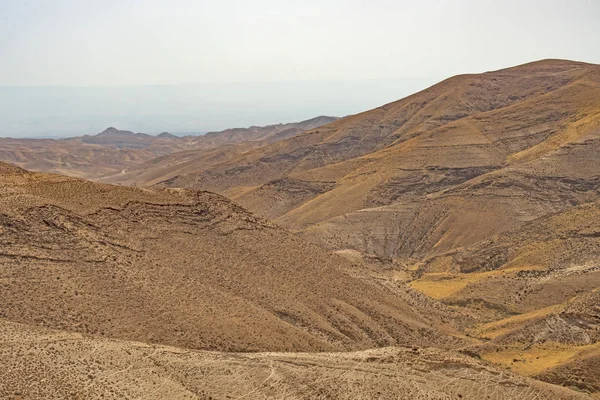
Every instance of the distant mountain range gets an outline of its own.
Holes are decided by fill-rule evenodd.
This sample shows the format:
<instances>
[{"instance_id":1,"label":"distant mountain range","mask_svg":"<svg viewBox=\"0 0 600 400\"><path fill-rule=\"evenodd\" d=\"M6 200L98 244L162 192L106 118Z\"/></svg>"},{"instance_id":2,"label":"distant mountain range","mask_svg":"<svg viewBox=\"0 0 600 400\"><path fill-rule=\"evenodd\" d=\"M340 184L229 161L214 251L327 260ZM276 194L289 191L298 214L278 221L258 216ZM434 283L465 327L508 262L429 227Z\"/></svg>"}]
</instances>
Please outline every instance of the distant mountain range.
<instances>
[{"instance_id":1,"label":"distant mountain range","mask_svg":"<svg viewBox=\"0 0 600 400\"><path fill-rule=\"evenodd\" d=\"M209 149L226 145L235 145L241 148L254 148L288 138L305 130L336 120L334 117L318 117L310 120L294 123L272 125L264 127L236 128L220 132L213 132L203 136L185 136L181 137L165 132L155 136L143 133L136 133L111 127L96 135L87 135L63 139L26 139L0 138L0 161L9 162L30 170L50 172L88 178L97 178L119 174L154 158L181 151Z\"/></svg>"}]
</instances>

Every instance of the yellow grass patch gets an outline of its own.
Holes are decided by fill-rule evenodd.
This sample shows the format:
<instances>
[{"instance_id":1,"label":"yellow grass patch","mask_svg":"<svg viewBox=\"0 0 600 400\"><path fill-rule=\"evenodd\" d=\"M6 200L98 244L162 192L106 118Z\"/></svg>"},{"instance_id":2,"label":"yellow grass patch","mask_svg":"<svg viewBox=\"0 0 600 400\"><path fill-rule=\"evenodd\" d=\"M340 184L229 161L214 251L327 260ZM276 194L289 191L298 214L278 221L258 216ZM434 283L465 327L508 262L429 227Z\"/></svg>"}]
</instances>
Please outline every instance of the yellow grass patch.
<instances>
[{"instance_id":1,"label":"yellow grass patch","mask_svg":"<svg viewBox=\"0 0 600 400\"><path fill-rule=\"evenodd\" d=\"M564 305L555 305L519 315L517 315L497 321L480 325L470 330L470 333L481 338L493 339L497 337L511 332L526 324L543 318L555 312L560 312Z\"/></svg>"},{"instance_id":2,"label":"yellow grass patch","mask_svg":"<svg viewBox=\"0 0 600 400\"><path fill-rule=\"evenodd\" d=\"M425 294L436 299L442 299L460 291L470 284L478 282L485 279L501 276L520 271L537 269L537 267L528 266L526 267L514 268L489 271L479 273L455 274L445 272L427 273L423 277L409 283L412 288L420 291Z\"/></svg>"},{"instance_id":3,"label":"yellow grass patch","mask_svg":"<svg viewBox=\"0 0 600 400\"><path fill-rule=\"evenodd\" d=\"M536 345L527 350L517 349L511 349L503 351L485 353L481 354L482 358L493 363L500 364L507 366L513 371L526 376L530 376L538 374L546 370L572 361L576 359L600 352L600 343L583 346L572 346L555 343L544 343L546 344Z\"/></svg>"},{"instance_id":4,"label":"yellow grass patch","mask_svg":"<svg viewBox=\"0 0 600 400\"><path fill-rule=\"evenodd\" d=\"M436 273L434 274L428 274L423 278L410 282L409 285L413 288L427 295L436 299L442 299L451 295L465 288L469 283L477 281L476 277L475 277L470 274L462 274L454 275L442 273ZM440 275L444 275L448 278L440 276Z\"/></svg>"}]
</instances>

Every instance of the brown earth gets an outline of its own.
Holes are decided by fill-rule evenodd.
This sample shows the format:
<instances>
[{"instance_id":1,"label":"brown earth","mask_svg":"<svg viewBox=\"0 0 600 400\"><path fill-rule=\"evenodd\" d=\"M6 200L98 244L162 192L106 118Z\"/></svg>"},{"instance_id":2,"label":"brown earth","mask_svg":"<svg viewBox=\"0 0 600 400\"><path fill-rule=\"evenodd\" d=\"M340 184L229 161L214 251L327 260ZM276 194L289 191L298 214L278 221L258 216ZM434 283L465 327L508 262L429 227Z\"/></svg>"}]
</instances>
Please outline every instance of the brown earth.
<instances>
[{"instance_id":1,"label":"brown earth","mask_svg":"<svg viewBox=\"0 0 600 400\"><path fill-rule=\"evenodd\" d=\"M136 165L155 158L155 154L143 150L130 148L116 149L100 145L82 143L78 141L74 141L46 139L22 139L0 138L0 161L11 163L29 170L54 173L87 178L94 178L123 171Z\"/></svg>"},{"instance_id":2,"label":"brown earth","mask_svg":"<svg viewBox=\"0 0 600 400\"><path fill-rule=\"evenodd\" d=\"M64 141L101 145L107 147L119 149L142 149L155 155L161 155L170 153L177 150L184 149L188 145L194 141L194 137L180 137L164 132L158 135L151 135L143 133L135 133L130 131L120 130L113 127L110 127L100 133L95 135L86 135L79 137L64 139Z\"/></svg>"},{"instance_id":3,"label":"brown earth","mask_svg":"<svg viewBox=\"0 0 600 400\"><path fill-rule=\"evenodd\" d=\"M125 398L166 399L264 399L268 398L315 399L503 399L589 399L584 394L513 374L468 356L437 349L392 347L348 353L227 353L201 351L96 337L23 325L0 320L0 397L7 399L41 398L46 399L120 399Z\"/></svg>"},{"instance_id":4,"label":"brown earth","mask_svg":"<svg viewBox=\"0 0 600 400\"><path fill-rule=\"evenodd\" d=\"M203 188L225 194L237 202L308 239L360 263L384 265L380 279L405 283L479 321L462 332L480 341L470 349L490 361L505 365L517 372L597 393L598 327L598 312L590 298L600 287L600 225L600 113L600 66L561 60L547 60L478 75L457 76L400 101L326 125L284 141L243 154L207 169L167 180L161 186ZM569 311L574 304L580 304L579 315Z\"/></svg>"},{"instance_id":5,"label":"brown earth","mask_svg":"<svg viewBox=\"0 0 600 400\"><path fill-rule=\"evenodd\" d=\"M180 151L142 163L115 174L103 176L100 181L107 183L119 184L133 186L150 186L181 175L201 171L239 156L244 153L254 149L292 137L304 131L312 129L336 120L336 117L322 116L296 123L279 124L262 127L237 128L225 130L220 132L211 132L193 139L192 148L188 150Z\"/></svg>"},{"instance_id":6,"label":"brown earth","mask_svg":"<svg viewBox=\"0 0 600 400\"><path fill-rule=\"evenodd\" d=\"M595 390L593 372L588 373L586 386L566 380L580 364L554 363L552 369L533 369L539 378L573 387L581 393L515 375L478 359L479 355L496 363L503 361L487 356L482 340L462 335L480 319L476 310L458 311L411 289L398 280L387 277L387 264L350 262L354 255L336 256L240 208L217 194L178 189L139 189L100 184L69 177L32 173L0 162L0 396L7 398L256 398L452 398L479 399L482 395L497 398L582 399ZM571 318L595 318L586 311L597 300L594 293L562 310ZM579 363L595 362L593 347L582 357L564 356ZM235 353L231 352L288 350L292 353ZM229 352L205 352L198 349L209 349Z\"/></svg>"},{"instance_id":7,"label":"brown earth","mask_svg":"<svg viewBox=\"0 0 600 400\"><path fill-rule=\"evenodd\" d=\"M600 202L582 205L526 223L520 227L469 247L456 249L424 260L408 268L413 277L407 279L412 287L453 307L468 309L479 316L481 323L464 330L467 335L484 341L470 348L488 361L506 365L518 373L600 394L600 371L597 367L600 353Z\"/></svg>"}]
</instances>

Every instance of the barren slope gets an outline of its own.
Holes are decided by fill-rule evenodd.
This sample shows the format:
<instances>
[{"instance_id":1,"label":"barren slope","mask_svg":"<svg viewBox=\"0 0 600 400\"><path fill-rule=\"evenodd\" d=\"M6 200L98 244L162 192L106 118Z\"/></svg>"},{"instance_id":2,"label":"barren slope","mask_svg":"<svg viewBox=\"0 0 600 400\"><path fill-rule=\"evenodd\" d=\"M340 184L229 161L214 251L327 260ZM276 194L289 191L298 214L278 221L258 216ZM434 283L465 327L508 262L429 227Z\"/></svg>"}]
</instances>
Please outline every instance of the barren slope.
<instances>
[{"instance_id":1,"label":"barren slope","mask_svg":"<svg viewBox=\"0 0 600 400\"><path fill-rule=\"evenodd\" d=\"M411 304L412 291L404 287L363 281L351 274L351 264L239 208L223 197L205 192L137 189L99 184L67 177L30 173L3 166L0 179L0 316L13 321L85 333L193 348L248 351L267 350L348 350L399 344L439 345L445 347L459 346L463 341L448 334L456 331L450 324L449 311L440 306L426 309L425 315Z\"/></svg>"},{"instance_id":2,"label":"barren slope","mask_svg":"<svg viewBox=\"0 0 600 400\"><path fill-rule=\"evenodd\" d=\"M587 395L516 375L463 355L441 350L417 348L387 348L348 353L227 353L207 352L101 338L31 327L0 320L0 397L8 399L38 398L55 399L143 398L148 399L256 399L275 398L298 399L455 399L476 400L488 398L501 400L526 399L589 399Z\"/></svg>"},{"instance_id":3,"label":"barren slope","mask_svg":"<svg viewBox=\"0 0 600 400\"><path fill-rule=\"evenodd\" d=\"M63 174L73 176L93 178L116 173L154 158L155 154L140 149L115 149L99 145L87 144L76 141L45 139L22 139L0 138L0 161L11 163L29 170Z\"/></svg>"},{"instance_id":4,"label":"barren slope","mask_svg":"<svg viewBox=\"0 0 600 400\"><path fill-rule=\"evenodd\" d=\"M107 147L119 149L142 149L155 155L169 154L175 151L185 149L194 141L194 137L180 137L164 132L158 135L151 135L143 133L135 133L130 131L120 130L113 127L110 127L100 133L95 135L87 135L66 139L64 141L101 145Z\"/></svg>"},{"instance_id":5,"label":"barren slope","mask_svg":"<svg viewBox=\"0 0 600 400\"><path fill-rule=\"evenodd\" d=\"M89 135L58 140L48 139L26 139L0 138L0 162L8 162L33 171L55 173L92 179L103 178L103 182L142 186L155 183L179 174L200 170L234 157L246 151L291 137L301 132L336 120L338 118L323 116L300 122L257 127L230 129L219 132L212 132L202 136L192 136L178 137L165 132L155 136L142 133L135 133L111 127L96 135Z\"/></svg>"},{"instance_id":6,"label":"barren slope","mask_svg":"<svg viewBox=\"0 0 600 400\"><path fill-rule=\"evenodd\" d=\"M441 255L429 258L418 265L419 282L424 282L427 275L448 273L466 277L480 276L476 281L466 282L467 286L451 293L439 294L435 297L459 299L478 298L494 304L498 307L521 313L562 303L583 292L600 286L600 201L577 207L530 222L517 229L492 238L467 248L457 249ZM498 272L514 274L510 279L500 276Z\"/></svg>"},{"instance_id":7,"label":"barren slope","mask_svg":"<svg viewBox=\"0 0 600 400\"><path fill-rule=\"evenodd\" d=\"M337 117L324 116L320 116L305 121L290 123L269 125L261 127L257 126L252 126L248 128L234 128L216 132L210 132L198 138L197 143L204 147L216 147L221 145L249 141L260 141L268 143L272 143L295 136L299 133L319 127L337 120Z\"/></svg>"}]
</instances>

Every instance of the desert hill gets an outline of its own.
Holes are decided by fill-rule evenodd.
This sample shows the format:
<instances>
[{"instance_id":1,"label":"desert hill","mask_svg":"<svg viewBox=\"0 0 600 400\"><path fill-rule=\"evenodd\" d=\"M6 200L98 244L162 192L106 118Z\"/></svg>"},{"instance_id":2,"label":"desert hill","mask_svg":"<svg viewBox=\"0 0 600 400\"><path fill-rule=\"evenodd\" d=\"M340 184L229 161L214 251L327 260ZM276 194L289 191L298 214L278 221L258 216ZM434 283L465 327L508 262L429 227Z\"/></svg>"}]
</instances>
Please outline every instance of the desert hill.
<instances>
[{"instance_id":1,"label":"desert hill","mask_svg":"<svg viewBox=\"0 0 600 400\"><path fill-rule=\"evenodd\" d=\"M302 132L313 129L337 120L337 117L323 116L319 116L314 118L300 122L269 125L262 127L256 126L252 126L248 128L235 128L217 132L210 132L198 138L198 143L202 143L203 146L210 146L215 147L227 143L231 143L247 141L265 141L271 143L292 137Z\"/></svg>"},{"instance_id":2,"label":"desert hill","mask_svg":"<svg viewBox=\"0 0 600 400\"><path fill-rule=\"evenodd\" d=\"M349 248L387 258L420 257L475 243L491 236L517 227L524 222L595 199L598 186L598 142L600 131L600 66L561 60L546 60L498 71L454 77L412 96L361 114L350 116L275 144L252 151L197 173L188 173L162 182L166 187L196 187L223 193L249 209L335 249Z\"/></svg>"},{"instance_id":3,"label":"desert hill","mask_svg":"<svg viewBox=\"0 0 600 400\"><path fill-rule=\"evenodd\" d=\"M111 127L96 135L88 135L80 137L63 139L30 139L0 138L0 161L11 163L32 171L47 172L86 178L96 178L109 174L120 173L124 170L153 159L158 156L189 148L191 142L191 138L181 138L171 135L167 136L163 135L154 136L145 134L119 130Z\"/></svg>"},{"instance_id":4,"label":"desert hill","mask_svg":"<svg viewBox=\"0 0 600 400\"><path fill-rule=\"evenodd\" d=\"M143 133L135 133L130 131L122 130L112 127L110 127L95 135L86 135L79 137L69 138L63 140L70 141L74 141L89 144L94 144L119 149L142 149L157 156L171 153L180 150L185 149L194 141L194 137L179 137L166 132L156 135L151 135Z\"/></svg>"},{"instance_id":5,"label":"desert hill","mask_svg":"<svg viewBox=\"0 0 600 400\"><path fill-rule=\"evenodd\" d=\"M34 173L0 162L0 384L0 396L7 398L92 398L113 397L180 398L256 398L284 396L288 398L388 398L396 395L427 399L449 396L474 400L483 393L493 398L508 399L522 397L584 399L586 395L508 372L471 356L452 350L481 343L460 333L475 322L477 313L457 311L393 280L372 279L363 269L248 212L218 194L178 189L140 189L101 184L64 176ZM246 353L267 350L287 353Z\"/></svg>"},{"instance_id":6,"label":"desert hill","mask_svg":"<svg viewBox=\"0 0 600 400\"><path fill-rule=\"evenodd\" d=\"M81 143L77 141L70 141L47 139L22 139L0 138L0 161L7 162L29 170L48 172L80 177L93 178L115 173L152 159L157 155L142 150L134 149L113 149L105 146Z\"/></svg>"},{"instance_id":7,"label":"desert hill","mask_svg":"<svg viewBox=\"0 0 600 400\"><path fill-rule=\"evenodd\" d=\"M600 158L600 66L562 60L546 60L497 71L454 77L397 102L322 125L328 119L318 118L296 128L283 124L262 128L234 129L197 138L191 148L133 162L92 182L62 176L34 173L0 162L0 357L0 395L48 397L54 391L84 398L113 393L115 397L160 397L169 392L181 398L320 398L386 398L400 394L410 398L586 398L600 394ZM146 137L110 131L101 136L134 144ZM27 385L23 377L42 373L58 386ZM152 153L147 148L82 143L111 150ZM160 140L178 142L166 133Z\"/></svg>"},{"instance_id":8,"label":"desert hill","mask_svg":"<svg viewBox=\"0 0 600 400\"><path fill-rule=\"evenodd\" d=\"M183 174L161 182L157 186L199 188L217 191L260 215L350 259L376 265L374 276L384 282L403 282L476 321L469 328L459 323L458 328L475 342L465 344L469 350L491 362L505 365L518 373L598 394L598 368L600 358L598 312L600 207L600 66L561 60L546 60L498 71L454 77L410 97L358 115L347 117L283 141L250 151L202 171Z\"/></svg>"},{"instance_id":9,"label":"desert hill","mask_svg":"<svg viewBox=\"0 0 600 400\"><path fill-rule=\"evenodd\" d=\"M506 364L522 374L593 393L598 391L594 369L597 362L597 268L574 268L574 263L584 263L579 254L595 255L598 204L585 205L529 224L520 232L493 239L500 250L486 244L425 260L406 272L415 274L411 289L398 280L369 276L368 271L335 256L211 193L177 189L139 189L101 184L63 176L32 173L0 162L0 217L2 278L0 282L0 340L2 395L49 397L65 394L87 398L113 392L117 396L149 395L159 398L166 391L185 397L242 395L255 389L251 397L286 395L304 399L317 392L337 398L379 395L382 399L394 392L424 398L451 393L474 399L482 392L494 397L586 398L571 391L514 375L477 359L442 349L464 349L494 363ZM469 298L440 297L441 302L426 298L413 289L431 295L427 285L445 273L448 280L484 283L490 268L484 260L499 259L484 252L505 254L504 248L514 248L516 253L503 259L510 267L498 262L492 266L506 273L495 277L508 280L514 271L526 273L518 279L528 279L526 291L516 285L517 296L499 286L509 300L529 292L536 276L545 288L531 291L535 301L519 302L514 312L489 312L469 305ZM565 334L536 340L518 338L540 330L529 325L549 317L562 320ZM539 254L563 262L549 275L527 275L543 269L513 266L516 259L530 266L537 258L542 266L547 259L529 252L539 248ZM575 278L562 298L546 295L558 286L553 274ZM251 355L201 352L195 349L227 351L294 351ZM49 385L25 385L24 375L49 378ZM324 351L359 350L391 345L409 346L349 353L320 353ZM362 383L349 386L342 397L338 388L351 380ZM519 359L527 368L517 368L507 360ZM537 243L553 243L555 254ZM555 360L548 356L559 350L564 357ZM587 286L577 277L586 272ZM465 294L474 292L463 284Z\"/></svg>"},{"instance_id":10,"label":"desert hill","mask_svg":"<svg viewBox=\"0 0 600 400\"><path fill-rule=\"evenodd\" d=\"M198 349L250 351L284 350L309 351L354 350L398 344L456 347L465 342L456 327L462 317L440 303L431 302L421 305L413 299L419 295L405 286L363 281L352 273L352 264L242 209L223 197L212 193L181 190L154 190L105 185L68 177L31 173L5 166L0 177L0 217L2 278L0 282L0 317L11 321L88 334Z\"/></svg>"}]
</instances>

